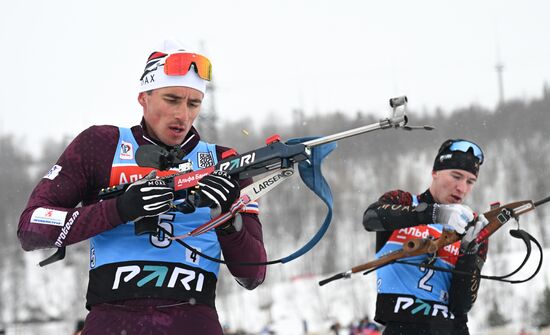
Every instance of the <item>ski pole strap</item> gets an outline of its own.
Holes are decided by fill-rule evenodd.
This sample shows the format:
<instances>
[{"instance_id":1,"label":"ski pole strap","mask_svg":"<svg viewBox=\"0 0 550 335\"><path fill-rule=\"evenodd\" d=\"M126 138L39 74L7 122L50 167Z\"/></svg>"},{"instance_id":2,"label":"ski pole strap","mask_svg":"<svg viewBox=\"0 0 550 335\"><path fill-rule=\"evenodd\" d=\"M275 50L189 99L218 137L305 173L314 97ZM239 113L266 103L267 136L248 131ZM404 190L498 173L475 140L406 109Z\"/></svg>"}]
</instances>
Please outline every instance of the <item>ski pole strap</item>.
<instances>
[{"instance_id":1,"label":"ski pole strap","mask_svg":"<svg viewBox=\"0 0 550 335\"><path fill-rule=\"evenodd\" d=\"M303 246L292 254L281 259L281 263L286 263L296 258L301 256L313 248L317 244L327 231L332 218L333 204L333 199L330 187L322 174L321 168L321 164L324 158L336 148L336 142L332 142L313 147L310 147L311 151L310 161L305 160L298 163L299 173L301 178L306 185L326 204L328 211L323 223L317 233ZM285 144L295 144L318 138L319 137L306 137L304 138L297 138L288 140Z\"/></svg>"}]
</instances>

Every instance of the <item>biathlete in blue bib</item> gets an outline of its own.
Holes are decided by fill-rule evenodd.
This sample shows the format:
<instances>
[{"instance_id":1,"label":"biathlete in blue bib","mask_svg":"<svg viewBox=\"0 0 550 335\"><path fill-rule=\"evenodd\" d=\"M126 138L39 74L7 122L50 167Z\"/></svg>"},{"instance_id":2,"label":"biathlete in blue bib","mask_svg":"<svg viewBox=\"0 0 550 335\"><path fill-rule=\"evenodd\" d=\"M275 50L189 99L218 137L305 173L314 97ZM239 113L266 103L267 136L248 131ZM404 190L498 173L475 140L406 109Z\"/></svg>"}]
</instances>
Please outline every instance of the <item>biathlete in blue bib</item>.
<instances>
[{"instance_id":1,"label":"biathlete in blue bib","mask_svg":"<svg viewBox=\"0 0 550 335\"><path fill-rule=\"evenodd\" d=\"M478 145L470 141L459 139L453 139L443 142L436 156L433 167L431 185L425 192L419 195L399 190L387 192L367 208L363 217L363 224L366 230L376 232L376 252L377 258L400 248L409 240L415 238L439 237L443 230L454 230L464 238L433 253L401 259L418 266L396 262L377 270L377 296L375 320L385 326L384 335L450 335L468 335L467 314L476 299L480 279L473 274L479 274L486 258L488 246L486 240L479 245L475 245L475 237L488 222L481 214L476 220L474 225L466 226L474 220L474 214L470 208L463 204L475 185L484 156ZM440 271L420 264L431 264ZM455 275L452 270L462 271Z\"/></svg>"}]
</instances>

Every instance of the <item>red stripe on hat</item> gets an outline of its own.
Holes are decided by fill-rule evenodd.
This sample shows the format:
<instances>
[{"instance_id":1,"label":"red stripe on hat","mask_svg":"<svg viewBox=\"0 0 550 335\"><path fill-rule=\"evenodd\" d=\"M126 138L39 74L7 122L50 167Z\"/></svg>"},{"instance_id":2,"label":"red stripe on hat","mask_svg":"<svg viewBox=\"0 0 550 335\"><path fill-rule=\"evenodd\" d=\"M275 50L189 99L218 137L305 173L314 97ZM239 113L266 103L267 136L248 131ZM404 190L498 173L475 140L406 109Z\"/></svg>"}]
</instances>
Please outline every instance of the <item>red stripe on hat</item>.
<instances>
[{"instance_id":1,"label":"red stripe on hat","mask_svg":"<svg viewBox=\"0 0 550 335\"><path fill-rule=\"evenodd\" d=\"M149 56L148 61L150 61L154 59L161 58L167 56L167 54L166 53L158 52L154 52Z\"/></svg>"}]
</instances>

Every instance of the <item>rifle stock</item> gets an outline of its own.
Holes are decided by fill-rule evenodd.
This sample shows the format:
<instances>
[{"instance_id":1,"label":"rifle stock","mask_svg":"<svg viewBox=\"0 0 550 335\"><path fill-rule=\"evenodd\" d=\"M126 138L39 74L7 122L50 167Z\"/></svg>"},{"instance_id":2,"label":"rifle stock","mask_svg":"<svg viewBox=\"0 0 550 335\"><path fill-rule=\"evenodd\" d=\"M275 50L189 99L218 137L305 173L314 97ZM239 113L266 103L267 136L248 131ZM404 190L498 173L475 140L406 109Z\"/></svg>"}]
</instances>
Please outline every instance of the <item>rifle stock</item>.
<instances>
[{"instance_id":1,"label":"rifle stock","mask_svg":"<svg viewBox=\"0 0 550 335\"><path fill-rule=\"evenodd\" d=\"M535 209L533 201L529 200L524 200L510 203L490 210L483 214L489 223L480 231L475 243L479 243L486 239L500 228L513 217L516 218L520 215ZM407 254L415 253L411 256L427 253L433 253L440 249L461 239L462 237L454 231L444 230L439 238L432 240L423 238L411 239L404 244L402 250L405 255L399 258L409 257ZM380 265L385 265L392 261L396 260L395 257L389 257Z\"/></svg>"},{"instance_id":2,"label":"rifle stock","mask_svg":"<svg viewBox=\"0 0 550 335\"><path fill-rule=\"evenodd\" d=\"M444 230L438 239L422 238L416 238L406 241L401 249L393 251L384 255L379 258L351 268L351 270L337 275L320 282L321 286L333 280L344 278L348 278L351 273L373 270L389 264L399 259L437 252L440 249L448 245L458 241L463 237L454 231ZM505 205L491 209L483 214L489 223L481 230L476 239L476 243L480 243L489 237L511 219L535 209L537 205L550 201L549 197L535 203L531 200L526 200L509 203Z\"/></svg>"},{"instance_id":3,"label":"rifle stock","mask_svg":"<svg viewBox=\"0 0 550 335\"><path fill-rule=\"evenodd\" d=\"M517 219L518 216L535 209L535 206L532 200L524 200L507 204L491 210L483 214L489 222L483 230L481 231L476 239L476 242L479 243L487 238L495 232L500 228L513 217Z\"/></svg>"},{"instance_id":4,"label":"rifle stock","mask_svg":"<svg viewBox=\"0 0 550 335\"><path fill-rule=\"evenodd\" d=\"M425 238L420 238L409 241L409 242L413 242L409 247L409 243L407 243L407 248L405 248L391 252L379 258L374 260L352 268L352 273L356 273L380 267L401 258L417 256L428 252L427 250L432 248L433 241L429 239Z\"/></svg>"}]
</instances>

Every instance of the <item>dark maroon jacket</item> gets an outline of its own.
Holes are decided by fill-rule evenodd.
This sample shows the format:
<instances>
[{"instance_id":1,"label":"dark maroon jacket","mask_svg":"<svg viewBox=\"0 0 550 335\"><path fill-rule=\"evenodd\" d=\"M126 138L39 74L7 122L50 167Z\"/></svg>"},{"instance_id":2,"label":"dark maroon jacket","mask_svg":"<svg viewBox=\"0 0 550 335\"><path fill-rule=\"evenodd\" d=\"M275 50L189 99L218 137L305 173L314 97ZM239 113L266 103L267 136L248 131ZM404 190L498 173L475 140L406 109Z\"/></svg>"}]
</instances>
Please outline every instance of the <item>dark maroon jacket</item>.
<instances>
[{"instance_id":1,"label":"dark maroon jacket","mask_svg":"<svg viewBox=\"0 0 550 335\"><path fill-rule=\"evenodd\" d=\"M99 202L98 195L101 189L109 186L111 167L119 136L118 127L104 125L90 127L81 133L70 143L56 163L61 169L54 179L42 178L31 194L27 205L21 215L18 230L18 236L24 250L31 250L56 247L55 242L60 240L63 246L80 242L122 224L116 206L116 198ZM256 214L242 213L243 228L239 231L226 235L217 234L225 261L230 262L261 262L266 260L266 253L263 243L261 224ZM228 264L228 268L242 286L252 290L264 281L266 271L266 266L240 266ZM36 208L44 208L67 212L64 224L54 225L31 223L31 217ZM147 136L147 132L143 124L130 128L139 145L155 142ZM189 152L199 143L200 137L196 129L192 128L182 146L185 154ZM227 148L217 146L218 155ZM242 183L242 187L251 182L249 180ZM73 214L80 203L77 215Z\"/></svg>"}]
</instances>

